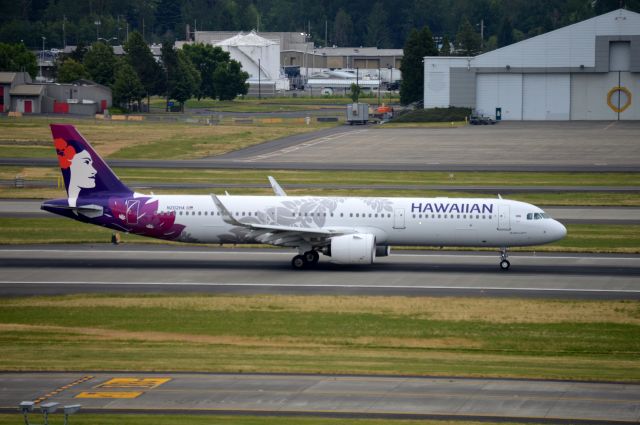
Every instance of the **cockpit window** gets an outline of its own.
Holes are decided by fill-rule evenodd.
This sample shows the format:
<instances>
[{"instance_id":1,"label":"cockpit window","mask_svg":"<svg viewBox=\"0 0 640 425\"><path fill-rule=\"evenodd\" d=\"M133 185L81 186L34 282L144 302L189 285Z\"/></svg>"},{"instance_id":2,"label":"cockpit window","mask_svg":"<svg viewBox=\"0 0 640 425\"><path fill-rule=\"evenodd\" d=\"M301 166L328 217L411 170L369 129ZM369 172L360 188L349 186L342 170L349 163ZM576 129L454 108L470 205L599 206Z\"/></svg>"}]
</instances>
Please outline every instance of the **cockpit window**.
<instances>
[{"instance_id":1,"label":"cockpit window","mask_svg":"<svg viewBox=\"0 0 640 425\"><path fill-rule=\"evenodd\" d=\"M548 214L544 213L528 213L527 216L527 220L532 220L549 219L550 217Z\"/></svg>"}]
</instances>

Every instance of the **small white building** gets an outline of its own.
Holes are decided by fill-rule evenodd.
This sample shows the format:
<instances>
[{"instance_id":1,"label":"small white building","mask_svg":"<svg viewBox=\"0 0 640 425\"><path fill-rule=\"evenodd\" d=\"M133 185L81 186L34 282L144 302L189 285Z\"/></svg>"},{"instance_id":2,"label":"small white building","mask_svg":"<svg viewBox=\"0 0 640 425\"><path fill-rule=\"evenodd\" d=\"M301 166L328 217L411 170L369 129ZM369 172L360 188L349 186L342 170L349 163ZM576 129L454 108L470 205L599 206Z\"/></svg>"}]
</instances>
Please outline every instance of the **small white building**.
<instances>
[{"instance_id":1,"label":"small white building","mask_svg":"<svg viewBox=\"0 0 640 425\"><path fill-rule=\"evenodd\" d=\"M215 43L215 45L230 53L231 58L241 63L243 70L249 73L250 77L248 81L252 86L259 83L266 86L275 85L275 90L289 90L289 82L282 72L280 64L280 46L277 42L262 37L252 31L247 34L239 34L230 38Z\"/></svg>"},{"instance_id":2,"label":"small white building","mask_svg":"<svg viewBox=\"0 0 640 425\"><path fill-rule=\"evenodd\" d=\"M640 120L640 14L620 9L474 57L425 57L424 108L457 106L473 108L480 114L494 117L498 114L504 120Z\"/></svg>"}]
</instances>

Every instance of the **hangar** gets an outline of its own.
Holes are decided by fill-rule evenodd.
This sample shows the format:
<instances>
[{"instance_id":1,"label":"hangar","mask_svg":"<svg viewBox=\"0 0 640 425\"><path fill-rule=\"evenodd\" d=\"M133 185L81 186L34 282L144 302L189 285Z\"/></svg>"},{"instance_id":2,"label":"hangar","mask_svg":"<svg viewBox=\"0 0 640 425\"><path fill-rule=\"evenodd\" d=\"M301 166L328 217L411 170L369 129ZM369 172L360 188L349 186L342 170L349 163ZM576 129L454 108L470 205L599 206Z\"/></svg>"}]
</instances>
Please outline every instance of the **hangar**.
<instances>
[{"instance_id":1,"label":"hangar","mask_svg":"<svg viewBox=\"0 0 640 425\"><path fill-rule=\"evenodd\" d=\"M614 11L474 57L424 57L424 108L457 106L473 108L477 113L505 120L640 120L640 14L622 9Z\"/></svg>"}]
</instances>

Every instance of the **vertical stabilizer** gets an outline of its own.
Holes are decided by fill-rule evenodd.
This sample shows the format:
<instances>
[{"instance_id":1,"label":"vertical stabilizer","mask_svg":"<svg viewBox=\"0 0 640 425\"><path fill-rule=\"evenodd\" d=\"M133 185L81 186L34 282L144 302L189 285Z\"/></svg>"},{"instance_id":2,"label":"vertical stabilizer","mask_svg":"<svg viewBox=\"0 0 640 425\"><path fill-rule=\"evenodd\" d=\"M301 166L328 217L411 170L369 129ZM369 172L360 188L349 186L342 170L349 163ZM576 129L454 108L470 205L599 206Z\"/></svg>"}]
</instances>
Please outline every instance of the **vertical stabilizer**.
<instances>
[{"instance_id":1,"label":"vertical stabilizer","mask_svg":"<svg viewBox=\"0 0 640 425\"><path fill-rule=\"evenodd\" d=\"M51 130L58 159L68 196L70 206L76 206L77 198L98 197L113 194L131 194L131 190L121 182L100 156L96 153L89 143L76 129L73 125L59 124L50 124Z\"/></svg>"}]
</instances>

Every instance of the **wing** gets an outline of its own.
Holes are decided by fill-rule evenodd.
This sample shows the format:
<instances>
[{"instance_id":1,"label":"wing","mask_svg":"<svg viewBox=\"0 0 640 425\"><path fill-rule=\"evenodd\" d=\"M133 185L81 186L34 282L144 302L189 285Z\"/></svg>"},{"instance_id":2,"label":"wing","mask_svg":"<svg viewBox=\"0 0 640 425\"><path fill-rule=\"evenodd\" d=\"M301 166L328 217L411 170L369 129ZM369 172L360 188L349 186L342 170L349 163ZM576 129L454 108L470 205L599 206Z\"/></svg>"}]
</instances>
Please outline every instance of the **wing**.
<instances>
[{"instance_id":1,"label":"wing","mask_svg":"<svg viewBox=\"0 0 640 425\"><path fill-rule=\"evenodd\" d=\"M212 194L211 196L214 203L220 211L222 217L225 222L232 225L246 228L252 230L248 236L262 243L280 246L298 247L303 245L320 246L327 245L332 237L343 235L350 232L346 232L342 230L326 228L308 228L288 226L270 225L254 223L243 223L235 219L218 197Z\"/></svg>"}]
</instances>

